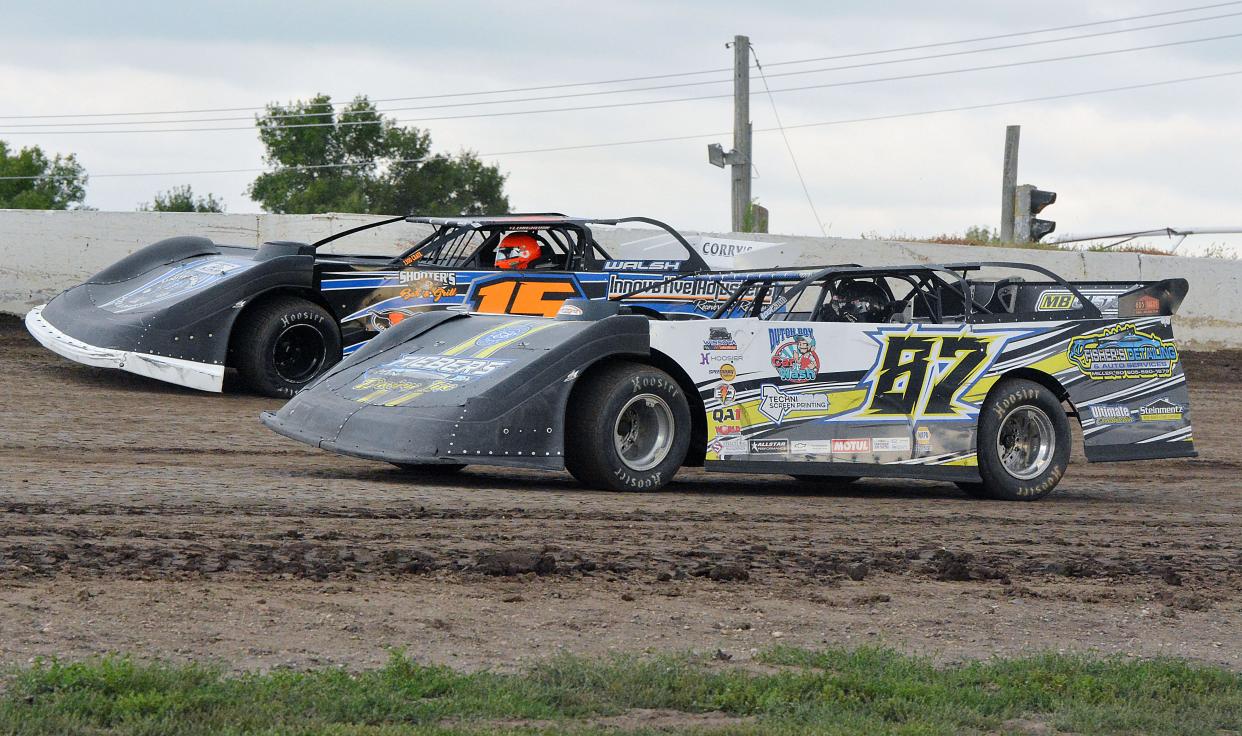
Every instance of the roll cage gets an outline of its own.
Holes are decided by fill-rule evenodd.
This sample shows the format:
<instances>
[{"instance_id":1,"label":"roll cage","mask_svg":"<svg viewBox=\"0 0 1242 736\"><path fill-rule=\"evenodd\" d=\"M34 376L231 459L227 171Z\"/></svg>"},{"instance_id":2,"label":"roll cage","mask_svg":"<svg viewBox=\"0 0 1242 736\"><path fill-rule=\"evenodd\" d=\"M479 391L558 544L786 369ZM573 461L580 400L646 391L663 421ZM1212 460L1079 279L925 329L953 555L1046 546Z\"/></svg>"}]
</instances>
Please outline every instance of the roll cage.
<instances>
[{"instance_id":1,"label":"roll cage","mask_svg":"<svg viewBox=\"0 0 1242 736\"><path fill-rule=\"evenodd\" d=\"M773 320L841 321L840 315L831 310L830 298L846 282L871 284L887 300L888 318L879 321L895 321L899 316L909 321L932 323L983 323L1044 320L1099 319L1101 311L1072 284L1050 270L1036 265L1011 262L973 262L889 267L831 266L792 272L763 272L699 275L701 279L741 280L729 298L718 307L711 317L742 316ZM1005 287L1027 284L1022 277L1011 276L991 281L969 278L986 267L1031 272L1047 278L1057 287L1064 289L1077 299L1078 308L1059 311L1052 315L1034 312L1018 314L1014 312L1014 296L1006 296ZM894 292L893 283L907 285L910 289L899 299ZM810 308L793 310L791 306Z\"/></svg>"},{"instance_id":2,"label":"roll cage","mask_svg":"<svg viewBox=\"0 0 1242 736\"><path fill-rule=\"evenodd\" d=\"M349 229L314 243L311 247L316 248L355 233L397 222L432 225L433 232L392 260L395 265L423 265L447 268L485 268L488 254L493 252L502 234L515 231L529 232L553 252L544 267L570 271L598 270L613 258L596 240L590 227L594 225L613 226L636 223L655 226L672 238L684 252L674 259L684 262L681 271L698 272L709 270L707 264L680 233L662 221L639 216L609 219L572 217L559 213L517 213L508 215L439 217L423 216L393 217Z\"/></svg>"}]
</instances>

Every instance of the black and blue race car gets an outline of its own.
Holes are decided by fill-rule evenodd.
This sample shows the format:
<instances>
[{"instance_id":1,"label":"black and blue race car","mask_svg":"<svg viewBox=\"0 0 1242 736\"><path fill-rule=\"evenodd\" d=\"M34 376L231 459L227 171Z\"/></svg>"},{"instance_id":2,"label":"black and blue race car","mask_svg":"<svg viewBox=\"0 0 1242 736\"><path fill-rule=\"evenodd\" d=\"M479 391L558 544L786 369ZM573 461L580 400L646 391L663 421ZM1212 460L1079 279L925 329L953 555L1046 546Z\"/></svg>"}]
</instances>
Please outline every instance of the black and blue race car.
<instances>
[{"instance_id":1,"label":"black and blue race car","mask_svg":"<svg viewBox=\"0 0 1242 736\"><path fill-rule=\"evenodd\" d=\"M266 395L288 397L387 327L420 312L444 310L550 317L569 299L624 299L636 314L669 318L706 318L733 288L719 279L677 278L710 270L700 254L672 226L646 217L595 219L543 213L495 216L393 217L342 232L314 243L268 242L257 248L217 244L204 237L177 237L160 241L130 255L26 315L27 328L45 347L82 364L115 368L206 391L222 391L226 368L236 368L247 387ZM431 233L397 256L326 254L322 246L363 230L401 223L431 227ZM654 235L625 245L622 253L611 253L598 242L592 228L637 224L655 227ZM506 239L518 234L533 246L520 270L503 269Z\"/></svg>"}]
</instances>

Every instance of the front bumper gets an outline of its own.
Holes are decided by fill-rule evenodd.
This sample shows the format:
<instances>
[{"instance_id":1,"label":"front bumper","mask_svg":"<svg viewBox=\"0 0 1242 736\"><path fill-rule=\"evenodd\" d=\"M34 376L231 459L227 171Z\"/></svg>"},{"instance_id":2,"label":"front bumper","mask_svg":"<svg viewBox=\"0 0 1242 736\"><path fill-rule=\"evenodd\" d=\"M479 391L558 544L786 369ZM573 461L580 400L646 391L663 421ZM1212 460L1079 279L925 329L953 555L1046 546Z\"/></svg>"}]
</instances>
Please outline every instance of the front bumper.
<instances>
[{"instance_id":1,"label":"front bumper","mask_svg":"<svg viewBox=\"0 0 1242 736\"><path fill-rule=\"evenodd\" d=\"M25 323L28 330L44 347L70 360L90 366L119 369L151 378L204 391L221 392L225 366L118 349L98 347L72 337L57 328L41 315L45 305L32 309L26 316Z\"/></svg>"}]
</instances>

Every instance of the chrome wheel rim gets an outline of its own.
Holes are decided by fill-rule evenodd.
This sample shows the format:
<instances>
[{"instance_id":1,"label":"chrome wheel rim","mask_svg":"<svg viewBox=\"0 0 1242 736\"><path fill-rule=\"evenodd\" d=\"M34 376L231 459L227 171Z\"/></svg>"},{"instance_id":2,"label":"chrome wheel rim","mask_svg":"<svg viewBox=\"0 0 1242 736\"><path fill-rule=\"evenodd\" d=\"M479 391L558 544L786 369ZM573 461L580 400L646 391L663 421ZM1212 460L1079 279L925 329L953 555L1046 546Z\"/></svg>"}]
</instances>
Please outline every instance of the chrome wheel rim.
<instances>
[{"instance_id":1,"label":"chrome wheel rim","mask_svg":"<svg viewBox=\"0 0 1242 736\"><path fill-rule=\"evenodd\" d=\"M630 469L637 472L647 471L659 465L668 455L672 445L674 421L672 409L662 397L654 394L644 393L631 398L618 413L614 428L614 447L622 462Z\"/></svg>"},{"instance_id":2,"label":"chrome wheel rim","mask_svg":"<svg viewBox=\"0 0 1242 736\"><path fill-rule=\"evenodd\" d=\"M322 334L315 327L305 324L295 324L287 327L277 336L274 346L274 366L278 375L286 381L297 384L307 382L316 376L323 365L326 355L326 346Z\"/></svg>"},{"instance_id":3,"label":"chrome wheel rim","mask_svg":"<svg viewBox=\"0 0 1242 736\"><path fill-rule=\"evenodd\" d=\"M1030 480L1043 474L1051 464L1055 448L1055 435L1051 420L1044 411L1032 406L1019 406L1010 411L1001 422L996 442L998 456L1007 473L1020 480Z\"/></svg>"}]
</instances>

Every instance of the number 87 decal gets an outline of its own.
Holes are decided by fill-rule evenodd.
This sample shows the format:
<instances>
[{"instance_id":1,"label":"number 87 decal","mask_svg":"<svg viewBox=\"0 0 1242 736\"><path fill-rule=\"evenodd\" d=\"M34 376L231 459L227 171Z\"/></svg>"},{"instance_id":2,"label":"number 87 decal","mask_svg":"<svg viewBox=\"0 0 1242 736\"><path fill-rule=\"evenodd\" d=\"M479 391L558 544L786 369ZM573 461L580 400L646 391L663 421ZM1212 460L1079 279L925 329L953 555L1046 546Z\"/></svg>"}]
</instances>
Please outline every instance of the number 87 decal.
<instances>
[{"instance_id":1,"label":"number 87 decal","mask_svg":"<svg viewBox=\"0 0 1242 736\"><path fill-rule=\"evenodd\" d=\"M488 313L504 313L517 315L553 317L565 300L569 298L583 296L574 279L567 277L531 280L518 277L506 277L489 281L475 289L470 299L474 311Z\"/></svg>"}]
</instances>

